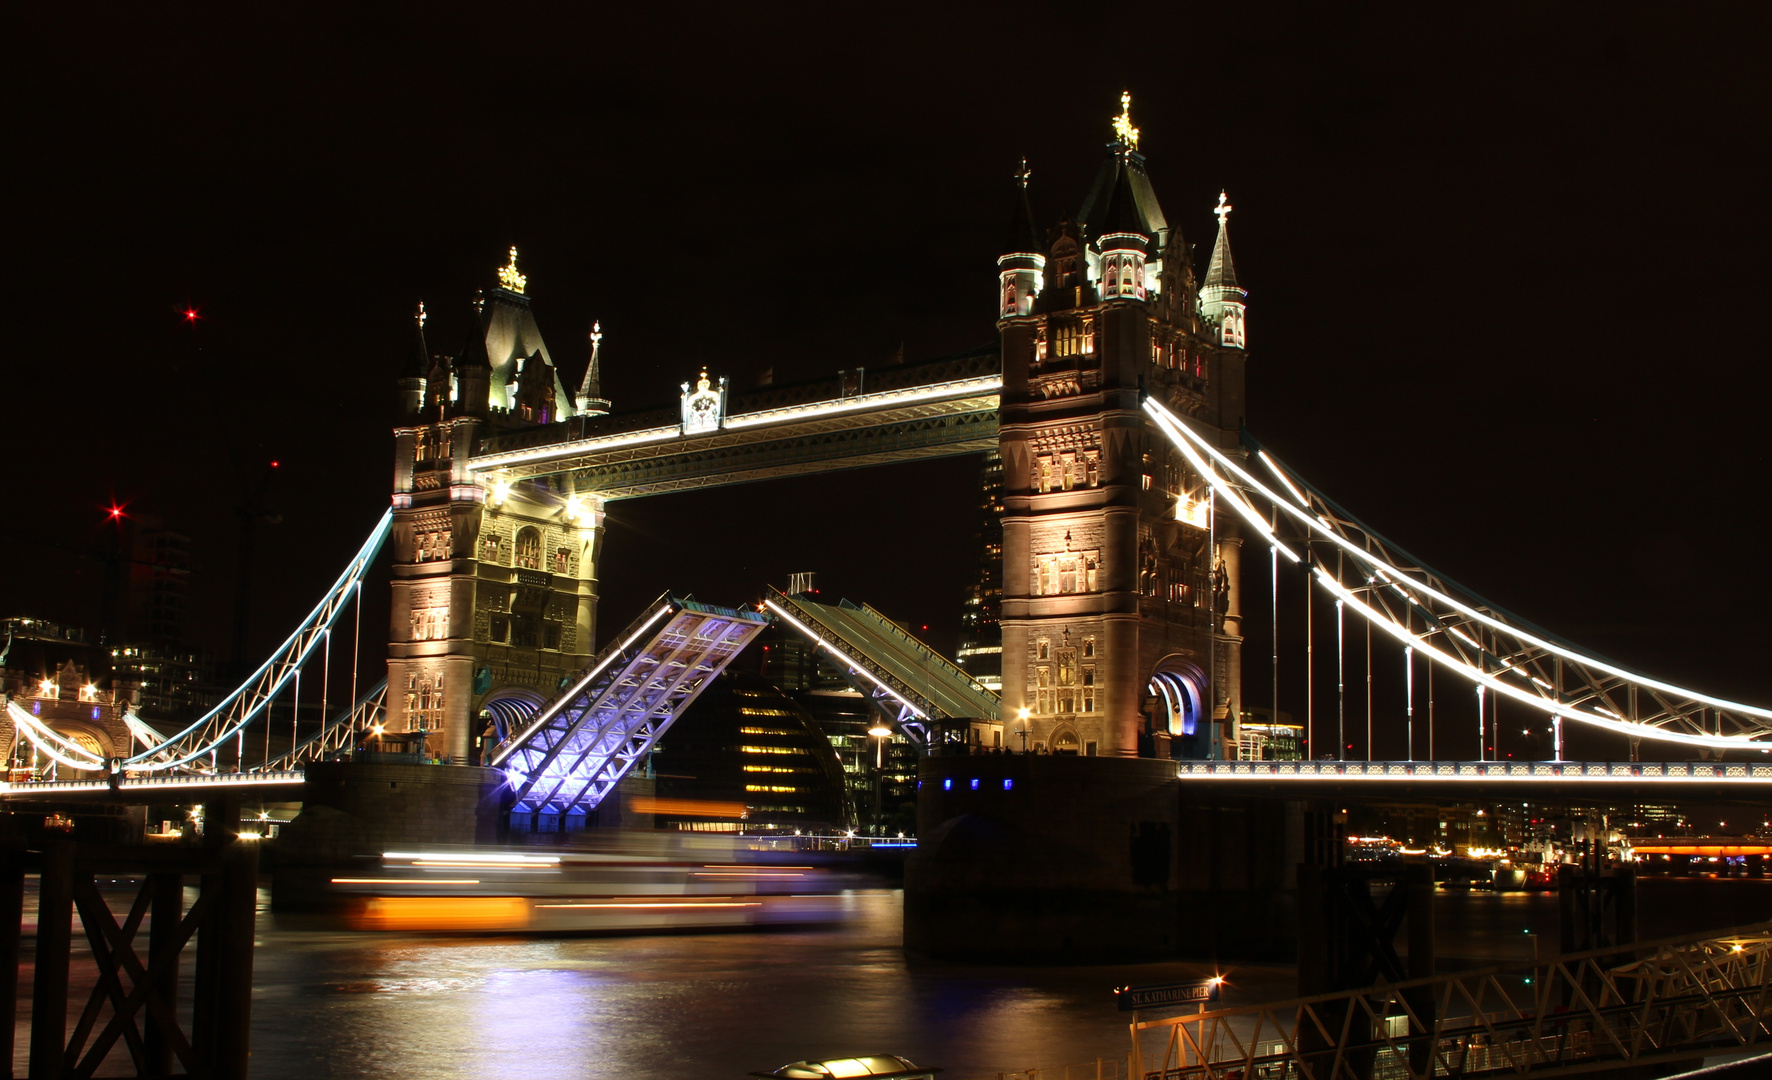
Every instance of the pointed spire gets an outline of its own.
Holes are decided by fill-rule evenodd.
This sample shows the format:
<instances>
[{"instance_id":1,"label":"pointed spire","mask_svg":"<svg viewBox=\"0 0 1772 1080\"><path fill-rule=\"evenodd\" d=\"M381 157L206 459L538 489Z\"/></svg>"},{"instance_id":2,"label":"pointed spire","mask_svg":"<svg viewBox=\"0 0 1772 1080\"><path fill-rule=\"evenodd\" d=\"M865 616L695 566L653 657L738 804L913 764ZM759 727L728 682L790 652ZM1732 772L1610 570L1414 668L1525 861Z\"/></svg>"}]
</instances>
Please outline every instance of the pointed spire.
<instances>
[{"instance_id":1,"label":"pointed spire","mask_svg":"<svg viewBox=\"0 0 1772 1080\"><path fill-rule=\"evenodd\" d=\"M1237 281L1228 238L1228 216L1232 208L1222 190L1214 212L1219 220L1218 234L1207 273L1198 293L1200 314L1216 328L1220 344L1241 349L1246 347L1246 291L1240 287Z\"/></svg>"},{"instance_id":2,"label":"pointed spire","mask_svg":"<svg viewBox=\"0 0 1772 1080\"><path fill-rule=\"evenodd\" d=\"M415 326L414 339L414 346L407 365L407 373L408 377L424 378L428 373L431 362L424 334L424 326L427 316L423 301L419 300L413 317Z\"/></svg>"},{"instance_id":3,"label":"pointed spire","mask_svg":"<svg viewBox=\"0 0 1772 1080\"><path fill-rule=\"evenodd\" d=\"M576 397L577 408L580 415L593 416L606 415L610 410L611 403L601 395L600 378L600 343L602 336L600 321L596 321L590 334L591 352L589 364Z\"/></svg>"},{"instance_id":4,"label":"pointed spire","mask_svg":"<svg viewBox=\"0 0 1772 1080\"><path fill-rule=\"evenodd\" d=\"M484 293L477 290L475 297L471 304L473 314L471 319L467 340L455 364L457 369L484 368L491 368L485 340L486 333L484 323Z\"/></svg>"},{"instance_id":5,"label":"pointed spire","mask_svg":"<svg viewBox=\"0 0 1772 1080\"><path fill-rule=\"evenodd\" d=\"M1238 287L1228 236L1228 217L1233 208L1227 201L1227 193L1221 190L1217 207L1212 211L1218 218L1218 232L1207 274L1203 283L1204 287L1223 287L1234 289Z\"/></svg>"},{"instance_id":6,"label":"pointed spire","mask_svg":"<svg viewBox=\"0 0 1772 1080\"><path fill-rule=\"evenodd\" d=\"M1024 156L1019 170L1012 175L1018 185L1015 204L1009 231L1004 248L1005 253L1039 253L1044 250L1031 208L1031 199L1028 188L1032 173Z\"/></svg>"}]
</instances>

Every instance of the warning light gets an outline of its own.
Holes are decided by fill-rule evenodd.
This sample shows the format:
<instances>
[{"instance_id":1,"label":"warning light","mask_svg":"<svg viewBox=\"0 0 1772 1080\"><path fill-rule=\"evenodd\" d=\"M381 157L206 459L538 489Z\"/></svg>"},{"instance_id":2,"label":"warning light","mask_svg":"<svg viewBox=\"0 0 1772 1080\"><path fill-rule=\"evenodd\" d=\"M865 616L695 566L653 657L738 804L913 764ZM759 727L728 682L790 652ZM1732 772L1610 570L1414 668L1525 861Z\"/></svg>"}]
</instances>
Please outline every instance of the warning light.
<instances>
[{"instance_id":1,"label":"warning light","mask_svg":"<svg viewBox=\"0 0 1772 1080\"><path fill-rule=\"evenodd\" d=\"M193 323L199 319L199 314L197 310L193 308L187 308L183 313L184 320L189 323Z\"/></svg>"},{"instance_id":2,"label":"warning light","mask_svg":"<svg viewBox=\"0 0 1772 1080\"><path fill-rule=\"evenodd\" d=\"M274 469L279 467L280 463L279 460L272 460L269 462L269 466Z\"/></svg>"}]
</instances>

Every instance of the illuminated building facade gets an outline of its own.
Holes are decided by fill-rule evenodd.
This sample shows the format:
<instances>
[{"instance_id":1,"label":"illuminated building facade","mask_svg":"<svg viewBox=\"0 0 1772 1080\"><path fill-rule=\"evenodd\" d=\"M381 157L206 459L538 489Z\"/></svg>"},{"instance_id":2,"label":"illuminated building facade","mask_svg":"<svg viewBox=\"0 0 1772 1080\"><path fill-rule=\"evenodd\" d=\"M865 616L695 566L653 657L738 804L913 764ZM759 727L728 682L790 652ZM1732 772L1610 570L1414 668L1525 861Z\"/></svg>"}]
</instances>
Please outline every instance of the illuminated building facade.
<instances>
[{"instance_id":1,"label":"illuminated building facade","mask_svg":"<svg viewBox=\"0 0 1772 1080\"><path fill-rule=\"evenodd\" d=\"M132 739L122 716L134 701L131 685L102 676L103 652L92 647L82 630L41 619L20 617L5 619L0 646L0 692L56 734L101 757L129 756ZM14 730L7 757L14 769L35 769L39 775L49 776L56 767L54 762L35 750L30 741ZM63 769L55 774L58 779L88 779L90 774Z\"/></svg>"},{"instance_id":2,"label":"illuminated building facade","mask_svg":"<svg viewBox=\"0 0 1772 1080\"><path fill-rule=\"evenodd\" d=\"M783 690L760 676L727 670L692 703L660 743L652 759L660 808L655 818L659 827L739 831L792 830L829 835L854 824L842 767L816 719ZM745 807L744 817L709 813L722 805Z\"/></svg>"},{"instance_id":3,"label":"illuminated building facade","mask_svg":"<svg viewBox=\"0 0 1772 1080\"><path fill-rule=\"evenodd\" d=\"M1060 754L1235 757L1240 699L1239 537L1226 515L1213 515L1204 484L1139 408L1149 393L1228 449L1236 447L1244 410L1245 309L1230 253L1226 222L1230 207L1220 197L1217 239L1206 277L1197 282L1181 229L1168 223L1153 191L1125 95L1113 142L1076 219L1036 229L1026 163L1018 174L1011 236L998 263L1003 384L1000 426L1004 494L1002 632L1003 719L1019 744Z\"/></svg>"},{"instance_id":4,"label":"illuminated building facade","mask_svg":"<svg viewBox=\"0 0 1772 1080\"><path fill-rule=\"evenodd\" d=\"M955 661L984 686L1000 694L1002 686L1001 612L1003 588L1003 462L999 452L986 453L980 470L978 531L973 539L979 559L967 587Z\"/></svg>"},{"instance_id":5,"label":"illuminated building facade","mask_svg":"<svg viewBox=\"0 0 1772 1080\"><path fill-rule=\"evenodd\" d=\"M898 831L914 831L917 749L901 731L884 737L869 733L881 730L882 714L869 698L853 688L840 670L802 636L778 625L761 637L761 675L788 695L815 720L842 768L852 818L865 833L890 835Z\"/></svg>"}]
</instances>

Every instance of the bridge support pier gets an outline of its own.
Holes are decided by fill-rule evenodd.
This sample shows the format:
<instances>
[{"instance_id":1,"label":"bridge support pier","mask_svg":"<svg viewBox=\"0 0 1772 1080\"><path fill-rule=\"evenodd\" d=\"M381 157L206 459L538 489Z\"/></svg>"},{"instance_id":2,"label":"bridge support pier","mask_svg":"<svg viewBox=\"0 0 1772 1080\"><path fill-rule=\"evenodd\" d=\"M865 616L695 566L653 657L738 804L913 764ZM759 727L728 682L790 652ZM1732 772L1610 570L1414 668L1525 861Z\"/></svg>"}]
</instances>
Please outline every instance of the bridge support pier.
<instances>
[{"instance_id":1,"label":"bridge support pier","mask_svg":"<svg viewBox=\"0 0 1772 1080\"><path fill-rule=\"evenodd\" d=\"M1177 777L1174 762L1143 759L987 754L927 757L919 768L919 848L907 862L905 881L905 948L932 956L1008 961L1090 962L1110 958L1293 959L1299 917L1296 866L1307 859L1310 807L1302 801L1256 796L1208 796Z\"/></svg>"}]
</instances>

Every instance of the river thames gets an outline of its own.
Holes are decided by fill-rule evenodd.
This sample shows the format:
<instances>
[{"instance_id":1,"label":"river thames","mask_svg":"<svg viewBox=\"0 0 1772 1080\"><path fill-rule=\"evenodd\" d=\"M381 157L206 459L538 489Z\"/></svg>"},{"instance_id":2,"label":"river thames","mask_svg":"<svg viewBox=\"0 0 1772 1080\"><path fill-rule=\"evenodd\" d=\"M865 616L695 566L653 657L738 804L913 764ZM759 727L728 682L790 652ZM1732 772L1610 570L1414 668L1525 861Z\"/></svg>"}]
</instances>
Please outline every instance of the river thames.
<instances>
[{"instance_id":1,"label":"river thames","mask_svg":"<svg viewBox=\"0 0 1772 1080\"><path fill-rule=\"evenodd\" d=\"M907 958L900 947L901 893L882 887L844 893L841 922L813 929L623 937L489 937L355 932L270 914L262 892L253 1008L252 1075L259 1080L316 1080L323 1077L641 1078L738 1077L800 1059L886 1052L944 1068L952 1080L996 1077L998 1073L1079 1066L1100 1057L1123 1064L1129 1047L1125 1015L1116 1011L1110 990L1116 985L1166 982L1213 974L1212 964L1174 962L1076 967L1002 967L936 963ZM1545 951L1555 948L1556 895L1441 891L1435 903L1442 968L1529 959L1536 940ZM1650 879L1640 885L1640 929L1645 939L1772 918L1772 879ZM1295 974L1289 966L1226 964L1226 1005L1257 1003L1292 997ZM123 1072L128 1059L114 1053L105 1072ZM75 999L83 1001L91 974L76 980ZM26 1024L19 1024L21 1070Z\"/></svg>"}]
</instances>

